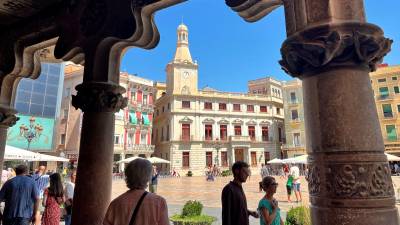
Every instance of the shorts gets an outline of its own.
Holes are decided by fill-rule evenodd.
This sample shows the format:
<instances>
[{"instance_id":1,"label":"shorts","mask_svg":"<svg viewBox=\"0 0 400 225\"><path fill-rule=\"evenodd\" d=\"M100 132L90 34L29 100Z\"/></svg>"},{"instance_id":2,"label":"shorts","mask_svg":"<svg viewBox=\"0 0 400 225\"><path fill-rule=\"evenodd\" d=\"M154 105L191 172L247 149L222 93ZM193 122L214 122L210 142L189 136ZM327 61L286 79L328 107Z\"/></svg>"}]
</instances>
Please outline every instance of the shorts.
<instances>
[{"instance_id":1,"label":"shorts","mask_svg":"<svg viewBox=\"0 0 400 225\"><path fill-rule=\"evenodd\" d=\"M300 183L297 183L293 184L293 190L296 191L300 192Z\"/></svg>"},{"instance_id":2,"label":"shorts","mask_svg":"<svg viewBox=\"0 0 400 225\"><path fill-rule=\"evenodd\" d=\"M288 196L289 195L291 195L292 191L292 186L286 186Z\"/></svg>"}]
</instances>

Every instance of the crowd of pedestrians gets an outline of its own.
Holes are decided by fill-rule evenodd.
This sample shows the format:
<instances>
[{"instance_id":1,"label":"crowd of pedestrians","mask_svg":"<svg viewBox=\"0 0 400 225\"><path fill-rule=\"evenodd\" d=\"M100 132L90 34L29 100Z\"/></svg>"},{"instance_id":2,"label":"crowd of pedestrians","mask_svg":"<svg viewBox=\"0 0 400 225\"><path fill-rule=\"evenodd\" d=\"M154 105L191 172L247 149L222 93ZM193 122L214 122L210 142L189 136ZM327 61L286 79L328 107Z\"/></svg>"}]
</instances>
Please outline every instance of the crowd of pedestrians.
<instances>
[{"instance_id":1,"label":"crowd of pedestrians","mask_svg":"<svg viewBox=\"0 0 400 225\"><path fill-rule=\"evenodd\" d=\"M45 166L40 166L34 174L28 176L28 168L24 165L20 165L15 168L15 177L7 180L0 191L0 201L5 202L2 220L4 225L28 225L32 224L39 225L60 225L60 217L64 217L66 225L71 225L71 220L74 188L75 186L76 172L72 171L69 176L69 180L63 187L62 176L58 173L46 174ZM131 225L135 224L148 225L169 225L167 202L164 198L156 194L159 174L158 169L147 160L138 158L128 163L124 172L126 185L130 189L111 202L104 218L103 225ZM260 219L260 225L283 225L278 202L274 197L278 184L266 165L262 165L260 189L266 193L260 200L256 210L249 210L242 184L247 181L251 173L248 163L238 161L233 164L232 169L233 179L223 189L221 194L222 210L222 225L249 225L249 215ZM295 166L280 169L287 179L286 186L288 194L288 201L291 202L291 194L293 190L297 201L301 201L300 186L300 168ZM218 170L213 167L209 170L212 175L218 175Z\"/></svg>"},{"instance_id":2,"label":"crowd of pedestrians","mask_svg":"<svg viewBox=\"0 0 400 225\"><path fill-rule=\"evenodd\" d=\"M64 188L61 174L50 171L46 171L46 166L41 166L32 174L28 174L28 169L26 165L18 165L15 169L15 176L10 176L10 173L2 173L2 181L3 185L0 191L0 202L4 202L4 206L0 211L1 213L0 224L7 225L58 225L63 214L65 214L65 225L71 225L70 220L68 221L68 210L68 206L72 206L73 191L76 173L72 170L71 179Z\"/></svg>"}]
</instances>

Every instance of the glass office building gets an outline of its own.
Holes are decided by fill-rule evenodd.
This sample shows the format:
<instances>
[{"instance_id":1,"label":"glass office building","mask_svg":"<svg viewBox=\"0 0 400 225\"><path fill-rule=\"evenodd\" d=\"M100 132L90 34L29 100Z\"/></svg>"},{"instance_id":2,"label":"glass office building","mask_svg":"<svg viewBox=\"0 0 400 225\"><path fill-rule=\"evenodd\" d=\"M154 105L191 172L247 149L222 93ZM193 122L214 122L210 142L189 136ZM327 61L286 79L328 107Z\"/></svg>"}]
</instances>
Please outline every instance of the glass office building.
<instances>
[{"instance_id":1,"label":"glass office building","mask_svg":"<svg viewBox=\"0 0 400 225\"><path fill-rule=\"evenodd\" d=\"M41 72L40 76L35 80L25 78L21 80L18 86L15 101L15 107L19 114L21 114L55 119L59 117L64 77L64 63L42 63Z\"/></svg>"}]
</instances>

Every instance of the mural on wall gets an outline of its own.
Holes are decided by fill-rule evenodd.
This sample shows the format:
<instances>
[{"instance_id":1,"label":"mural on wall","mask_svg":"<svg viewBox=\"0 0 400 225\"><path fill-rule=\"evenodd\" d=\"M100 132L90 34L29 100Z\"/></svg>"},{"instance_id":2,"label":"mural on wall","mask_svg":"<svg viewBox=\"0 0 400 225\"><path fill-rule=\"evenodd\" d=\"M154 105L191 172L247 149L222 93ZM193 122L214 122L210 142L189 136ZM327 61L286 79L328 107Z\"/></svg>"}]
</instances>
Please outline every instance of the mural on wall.
<instances>
[{"instance_id":1,"label":"mural on wall","mask_svg":"<svg viewBox=\"0 0 400 225\"><path fill-rule=\"evenodd\" d=\"M51 150L52 148L53 133L55 120L53 119L32 116L22 115L18 115L19 119L20 118L14 126L8 129L7 138L7 145L19 148L30 150Z\"/></svg>"}]
</instances>

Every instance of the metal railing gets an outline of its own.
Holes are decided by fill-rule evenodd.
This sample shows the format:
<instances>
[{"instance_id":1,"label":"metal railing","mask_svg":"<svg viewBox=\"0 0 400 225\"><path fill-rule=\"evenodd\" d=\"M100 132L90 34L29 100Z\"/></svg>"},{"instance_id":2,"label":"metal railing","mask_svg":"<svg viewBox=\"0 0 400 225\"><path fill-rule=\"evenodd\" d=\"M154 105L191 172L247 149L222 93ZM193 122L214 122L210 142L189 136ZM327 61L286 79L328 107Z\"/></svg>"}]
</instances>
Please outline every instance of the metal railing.
<instances>
[{"instance_id":1,"label":"metal railing","mask_svg":"<svg viewBox=\"0 0 400 225\"><path fill-rule=\"evenodd\" d=\"M127 146L127 150L125 151L129 152L133 152L137 151L144 152L154 152L155 147L154 145L140 144L136 144L134 145L129 145Z\"/></svg>"}]
</instances>

